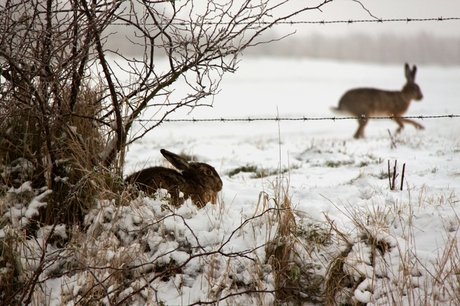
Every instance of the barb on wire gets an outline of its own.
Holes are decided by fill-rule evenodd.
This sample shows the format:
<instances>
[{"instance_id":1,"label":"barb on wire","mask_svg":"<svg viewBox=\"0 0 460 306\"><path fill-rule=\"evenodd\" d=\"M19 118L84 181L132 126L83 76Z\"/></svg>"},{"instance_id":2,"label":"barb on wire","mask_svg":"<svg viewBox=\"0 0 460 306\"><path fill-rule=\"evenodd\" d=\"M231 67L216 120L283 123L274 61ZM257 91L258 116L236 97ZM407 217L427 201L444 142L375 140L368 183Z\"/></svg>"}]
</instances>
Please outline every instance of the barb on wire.
<instances>
[{"instance_id":1,"label":"barb on wire","mask_svg":"<svg viewBox=\"0 0 460 306\"><path fill-rule=\"evenodd\" d=\"M364 116L326 117L308 117L304 116L300 117L264 117L230 118L203 118L199 119L195 118L166 119L161 120L155 119L140 119L136 121L141 122L166 122L170 123L179 122L191 122L195 123L200 122L242 122L265 121L322 121L329 120L333 121L342 120L366 120L370 119L375 120L392 120L397 118L410 119L429 119L452 118L460 118L460 115L454 114L448 114L444 115L426 115L404 116L372 116L368 117Z\"/></svg>"}]
</instances>

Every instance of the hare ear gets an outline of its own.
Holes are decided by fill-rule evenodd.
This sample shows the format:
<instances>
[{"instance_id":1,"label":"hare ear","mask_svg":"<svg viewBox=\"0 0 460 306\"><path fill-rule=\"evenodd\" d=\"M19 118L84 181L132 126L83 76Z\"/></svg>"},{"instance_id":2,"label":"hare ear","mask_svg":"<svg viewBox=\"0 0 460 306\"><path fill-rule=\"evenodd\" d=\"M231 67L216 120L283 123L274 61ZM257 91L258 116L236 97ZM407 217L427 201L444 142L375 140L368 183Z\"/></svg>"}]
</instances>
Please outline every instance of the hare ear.
<instances>
[{"instance_id":1,"label":"hare ear","mask_svg":"<svg viewBox=\"0 0 460 306\"><path fill-rule=\"evenodd\" d=\"M161 149L160 151L165 158L176 168L180 170L184 170L189 169L190 166L187 160L184 158L178 155L164 149Z\"/></svg>"},{"instance_id":2,"label":"hare ear","mask_svg":"<svg viewBox=\"0 0 460 306\"><path fill-rule=\"evenodd\" d=\"M417 68L415 64L412 69L412 73L411 71L412 77L412 81L416 80L415 79L415 77L417 70Z\"/></svg>"},{"instance_id":3,"label":"hare ear","mask_svg":"<svg viewBox=\"0 0 460 306\"><path fill-rule=\"evenodd\" d=\"M411 81L412 79L412 73L410 67L408 63L405 63L405 76L407 80L407 81Z\"/></svg>"},{"instance_id":4,"label":"hare ear","mask_svg":"<svg viewBox=\"0 0 460 306\"><path fill-rule=\"evenodd\" d=\"M405 66L405 75L408 82L414 82L415 78L415 76L417 69L415 65L413 66L412 71L409 65L409 64L406 63Z\"/></svg>"}]
</instances>

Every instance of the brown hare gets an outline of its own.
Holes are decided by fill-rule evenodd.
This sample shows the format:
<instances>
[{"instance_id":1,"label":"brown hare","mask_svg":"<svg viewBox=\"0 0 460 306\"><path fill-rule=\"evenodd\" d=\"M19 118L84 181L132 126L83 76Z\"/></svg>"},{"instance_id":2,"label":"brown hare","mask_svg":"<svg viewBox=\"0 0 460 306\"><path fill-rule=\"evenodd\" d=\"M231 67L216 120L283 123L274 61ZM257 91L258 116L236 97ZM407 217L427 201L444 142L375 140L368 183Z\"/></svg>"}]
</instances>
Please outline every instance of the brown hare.
<instances>
[{"instance_id":1,"label":"brown hare","mask_svg":"<svg viewBox=\"0 0 460 306\"><path fill-rule=\"evenodd\" d=\"M177 170L164 167L153 167L144 169L132 174L125 179L125 182L136 185L137 188L149 194L153 194L160 188L165 189L171 194L171 202L175 207L182 205L186 199L191 198L193 203L200 208L204 206L209 202L216 205L217 199L217 193L222 189L223 185L222 181L216 170L208 164L196 162L188 162L185 158L161 148L160 152Z\"/></svg>"},{"instance_id":2,"label":"brown hare","mask_svg":"<svg viewBox=\"0 0 460 306\"><path fill-rule=\"evenodd\" d=\"M333 111L344 112L360 117L358 120L359 126L353 138L364 138L364 129L368 121L368 117L372 116L381 115L394 116L394 119L399 126L397 134L404 128L404 123L412 124L416 129L425 129L422 125L412 120L404 118L398 118L406 112L410 104L411 100L420 101L423 97L422 93L419 87L415 82L415 77L417 69L415 64L411 70L409 66L406 62L405 67L405 76L407 81L401 91L389 91L370 88L360 88L347 91L341 98L337 108L333 107L331 108Z\"/></svg>"}]
</instances>

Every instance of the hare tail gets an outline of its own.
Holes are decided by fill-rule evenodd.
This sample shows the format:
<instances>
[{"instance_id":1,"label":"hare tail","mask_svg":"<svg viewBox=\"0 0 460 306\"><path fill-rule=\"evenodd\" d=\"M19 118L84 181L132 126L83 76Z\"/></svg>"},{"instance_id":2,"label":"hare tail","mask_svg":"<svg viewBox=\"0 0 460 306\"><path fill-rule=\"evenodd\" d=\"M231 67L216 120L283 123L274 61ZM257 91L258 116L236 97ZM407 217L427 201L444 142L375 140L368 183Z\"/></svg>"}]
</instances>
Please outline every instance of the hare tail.
<instances>
[{"instance_id":1,"label":"hare tail","mask_svg":"<svg viewBox=\"0 0 460 306\"><path fill-rule=\"evenodd\" d=\"M344 114L345 112L341 109L337 107L331 106L330 109L333 113L340 114Z\"/></svg>"}]
</instances>

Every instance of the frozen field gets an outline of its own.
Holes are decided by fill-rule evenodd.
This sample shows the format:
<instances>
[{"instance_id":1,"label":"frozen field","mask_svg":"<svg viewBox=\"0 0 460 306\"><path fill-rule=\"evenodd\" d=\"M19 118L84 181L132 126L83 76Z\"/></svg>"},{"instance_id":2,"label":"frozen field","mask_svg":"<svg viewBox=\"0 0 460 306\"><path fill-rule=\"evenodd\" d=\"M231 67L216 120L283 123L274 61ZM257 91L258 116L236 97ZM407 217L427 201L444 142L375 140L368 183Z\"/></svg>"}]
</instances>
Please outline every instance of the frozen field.
<instances>
[{"instance_id":1,"label":"frozen field","mask_svg":"<svg viewBox=\"0 0 460 306\"><path fill-rule=\"evenodd\" d=\"M421 132L408 125L400 135L394 135L397 125L389 120L374 120L367 125L365 139L355 140L356 120L331 120L330 107L335 105L347 89L368 86L391 90L400 90L405 82L403 65L377 65L301 59L244 58L235 74L225 76L212 108L197 108L190 114L184 111L174 113L169 119L216 118L232 119L253 118L324 118L324 120L279 121L165 122L130 147L126 157L125 174L153 165L167 165L159 151L163 148L215 166L224 182L217 205L208 204L200 210L188 201L178 209L168 206L167 195L161 192L152 197L132 195L125 190L101 192L99 200L85 215L84 227L74 229L73 237L62 247L48 242L48 233L67 239L65 225L41 227L36 238L17 242L22 272L38 277L30 298L32 305L170 305L372 305L455 306L460 304L460 201L460 118L416 119L427 128ZM418 66L416 81L424 94L424 100L412 104L406 116L460 115L460 67ZM8 214L19 225L22 217L32 218L45 203L48 190L43 190L27 205L15 202ZM8 190L9 197L33 191L29 182L21 188ZM177 83L173 87L179 95L185 90ZM389 179L389 174L396 173L395 180ZM0 233L4 237L8 228L3 228Z\"/></svg>"},{"instance_id":2,"label":"frozen field","mask_svg":"<svg viewBox=\"0 0 460 306\"><path fill-rule=\"evenodd\" d=\"M252 209L258 195L270 178L250 179L242 175L229 178L226 173L239 167L251 165L270 170L295 168L285 174L289 179L293 201L298 209L321 214L335 209L322 197L355 205L361 202L354 192L363 190L350 181L359 177L365 181L369 187L384 192L388 185L388 180L375 178L382 172L387 173L387 162L397 160L399 165L406 163L405 189L433 189L448 194L457 192L460 185L460 118L443 118L417 120L425 126L426 130L418 131L408 124L400 135L394 135L397 125L389 120L373 120L367 126L365 140L356 140L352 138L357 126L356 120L218 122L178 123L165 123L129 148L125 170L126 174L143 167L163 163L159 149L163 148L191 155L214 166L224 179L222 201L239 209ZM236 74L226 76L222 84L222 91L215 97L214 108L198 108L190 114L173 114L172 118L198 119L207 118L310 118L335 117L328 107L336 105L340 97L347 89L366 86L398 91L404 84L403 66L385 66L293 59L263 59L245 58ZM413 102L406 115L419 116L460 114L460 68L419 66L416 81L421 88L425 98L420 102ZM328 161L339 163L337 168L327 166ZM388 129L397 143L393 149ZM386 192L394 197L402 194Z\"/></svg>"},{"instance_id":3,"label":"frozen field","mask_svg":"<svg viewBox=\"0 0 460 306\"><path fill-rule=\"evenodd\" d=\"M150 165L165 164L159 152L160 148L187 154L214 166L221 175L224 183L218 207L208 206L191 219L198 218L205 225L197 226L196 231L212 232L216 241L221 241L247 218L255 214L260 207L259 195L264 192L270 200L274 198L280 185L288 192L298 228L310 224L333 224L355 244L345 261L354 268L356 286L351 290L358 301L378 305L390 303L389 295L397 295L395 305L455 305L454 296L459 294L458 279L452 276L459 272L458 250L460 222L460 118L418 119L427 129L418 132L410 125L399 135L394 135L397 125L389 120L373 120L366 127L366 140L356 140L352 138L358 124L355 120L225 122L165 123L129 148L125 170L126 174ZM299 59L244 58L236 75L226 75L221 85L222 92L215 97L213 108L198 108L190 114L178 113L170 118L191 118L332 117L329 106L335 106L345 90L357 87L373 87L391 90L400 90L405 82L403 65L380 65ZM421 102L413 102L406 115L431 115L460 114L460 67L419 66L416 80L425 96ZM165 283L162 298L169 305L190 303L206 299L206 289L195 291L197 285L192 282L189 289L175 290ZM377 258L370 255L371 248L358 238L365 230L390 244L388 254L382 254L385 273L377 272ZM392 169L396 160L398 176L395 181L399 187L403 163L405 167L403 191L389 189L388 162ZM259 179L248 168L271 174ZM225 221L216 226L209 215L217 215ZM396 147L392 147L388 129L393 136ZM265 287L270 288L270 280L266 280ZM329 262L322 261L323 269ZM236 305L244 300L235 300Z\"/></svg>"}]
</instances>

